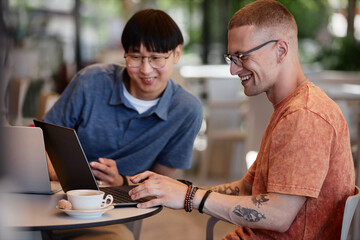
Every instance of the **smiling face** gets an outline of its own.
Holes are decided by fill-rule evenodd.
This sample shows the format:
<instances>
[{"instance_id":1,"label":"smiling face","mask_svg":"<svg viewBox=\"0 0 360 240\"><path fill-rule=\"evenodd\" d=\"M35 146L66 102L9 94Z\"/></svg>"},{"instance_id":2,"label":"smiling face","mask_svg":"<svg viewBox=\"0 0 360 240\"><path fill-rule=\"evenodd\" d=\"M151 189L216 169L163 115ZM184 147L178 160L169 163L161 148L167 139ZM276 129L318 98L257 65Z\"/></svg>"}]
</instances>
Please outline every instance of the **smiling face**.
<instances>
[{"instance_id":1,"label":"smiling face","mask_svg":"<svg viewBox=\"0 0 360 240\"><path fill-rule=\"evenodd\" d=\"M276 82L278 71L277 64L278 60L276 54L276 42L265 45L259 49L248 54L242 59L242 63L237 65L232 62L230 66L230 71L232 75L238 75L244 87L244 93L248 96L253 96L264 92L268 93L272 91ZM232 55L237 56L270 40L267 36L266 31L257 30L253 25L246 25L245 26L237 27L230 29L228 33L228 53Z\"/></svg>"},{"instance_id":2,"label":"smiling face","mask_svg":"<svg viewBox=\"0 0 360 240\"><path fill-rule=\"evenodd\" d=\"M140 56L144 57L155 56L159 56L168 57L166 60L166 64L161 68L153 68L149 63L149 58L144 58L142 64L138 67L133 67L127 66L127 71L130 78L130 82L127 88L130 94L138 99L145 100L152 100L158 98L162 94L166 87L171 75L173 71L174 66L179 60L181 55L182 47L181 45L177 46L175 50L165 53L149 52L143 44L141 44L139 51L134 52L129 50L128 54Z\"/></svg>"}]
</instances>

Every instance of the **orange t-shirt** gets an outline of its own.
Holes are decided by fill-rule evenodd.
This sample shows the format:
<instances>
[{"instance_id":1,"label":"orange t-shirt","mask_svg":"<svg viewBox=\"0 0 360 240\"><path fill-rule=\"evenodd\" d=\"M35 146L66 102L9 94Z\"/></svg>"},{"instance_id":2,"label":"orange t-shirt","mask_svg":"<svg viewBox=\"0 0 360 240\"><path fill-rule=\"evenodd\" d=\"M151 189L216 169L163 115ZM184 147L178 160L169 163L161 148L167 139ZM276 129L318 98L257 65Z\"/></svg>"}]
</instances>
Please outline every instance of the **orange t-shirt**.
<instances>
[{"instance_id":1,"label":"orange t-shirt","mask_svg":"<svg viewBox=\"0 0 360 240\"><path fill-rule=\"evenodd\" d=\"M307 199L288 231L284 233L256 229L252 230L259 239L340 239L342 219L345 203L348 196L353 194L355 186L355 175L350 143L349 130L346 122L339 107L319 88L307 80L289 96L276 105L263 137L258 157L246 175L245 180L252 184L252 194L257 195L271 192L285 194L305 196Z\"/></svg>"}]
</instances>

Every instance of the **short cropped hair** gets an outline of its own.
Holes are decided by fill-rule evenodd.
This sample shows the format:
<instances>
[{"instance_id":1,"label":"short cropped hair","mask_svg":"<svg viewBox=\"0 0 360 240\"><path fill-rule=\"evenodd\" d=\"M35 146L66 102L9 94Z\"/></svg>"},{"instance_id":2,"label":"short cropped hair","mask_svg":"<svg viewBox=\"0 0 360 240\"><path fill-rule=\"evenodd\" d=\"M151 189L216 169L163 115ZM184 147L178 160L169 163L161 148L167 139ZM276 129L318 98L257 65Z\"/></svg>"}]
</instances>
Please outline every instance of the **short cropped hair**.
<instances>
[{"instance_id":1,"label":"short cropped hair","mask_svg":"<svg viewBox=\"0 0 360 240\"><path fill-rule=\"evenodd\" d=\"M152 9L146 9L138 12L133 15L126 24L123 31L121 39L122 45L126 53L130 51L138 52L140 49L140 45L143 44L149 52L156 52L165 53L176 48L178 45L182 45L184 40L180 29L173 19L166 13L164 11Z\"/></svg>"},{"instance_id":2,"label":"short cropped hair","mask_svg":"<svg viewBox=\"0 0 360 240\"><path fill-rule=\"evenodd\" d=\"M250 4L237 11L231 19L228 25L228 30L246 25L252 25L258 28L270 28L276 29L278 33L274 32L273 34L279 34L286 33L289 37L297 39L297 25L295 20L292 14L280 3L274 0L258 0Z\"/></svg>"}]
</instances>

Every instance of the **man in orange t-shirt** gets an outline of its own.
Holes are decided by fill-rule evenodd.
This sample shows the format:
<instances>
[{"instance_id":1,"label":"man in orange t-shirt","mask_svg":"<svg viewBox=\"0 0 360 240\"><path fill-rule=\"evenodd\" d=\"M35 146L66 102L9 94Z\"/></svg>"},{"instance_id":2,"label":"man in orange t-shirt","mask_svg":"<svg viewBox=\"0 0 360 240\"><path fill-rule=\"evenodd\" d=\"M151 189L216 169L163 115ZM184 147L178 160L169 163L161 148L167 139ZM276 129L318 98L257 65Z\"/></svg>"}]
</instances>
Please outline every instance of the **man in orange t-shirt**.
<instances>
[{"instance_id":1,"label":"man in orange t-shirt","mask_svg":"<svg viewBox=\"0 0 360 240\"><path fill-rule=\"evenodd\" d=\"M193 209L230 222L238 226L235 231L228 234L225 239L340 239L342 217L346 199L355 192L355 174L351 152L348 126L339 108L326 94L307 79L301 67L298 56L297 26L294 17L282 4L273 0L258 0L239 10L231 19L228 26L228 53L224 58L230 65L230 72L240 78L246 95L252 96L264 93L273 105L274 111L263 137L259 153L256 160L243 179L231 183L213 187L210 190L187 185L173 179L150 172L145 172L134 176L129 180L140 185L129 192L134 200L146 196L157 196L153 200L137 205L142 208L161 205L175 209L184 209L189 212Z\"/></svg>"},{"instance_id":2,"label":"man in orange t-shirt","mask_svg":"<svg viewBox=\"0 0 360 240\"><path fill-rule=\"evenodd\" d=\"M252 195L261 195L267 193L273 193L302 196L307 199L298 212L296 217L288 230L284 233L265 230L254 230L259 239L340 239L342 217L346 200L354 189L354 171L349 140L349 134L346 122L338 106L320 89L310 82L306 80L290 95L274 106L274 111L262 140L262 144L257 159L243 179L252 185Z\"/></svg>"}]
</instances>

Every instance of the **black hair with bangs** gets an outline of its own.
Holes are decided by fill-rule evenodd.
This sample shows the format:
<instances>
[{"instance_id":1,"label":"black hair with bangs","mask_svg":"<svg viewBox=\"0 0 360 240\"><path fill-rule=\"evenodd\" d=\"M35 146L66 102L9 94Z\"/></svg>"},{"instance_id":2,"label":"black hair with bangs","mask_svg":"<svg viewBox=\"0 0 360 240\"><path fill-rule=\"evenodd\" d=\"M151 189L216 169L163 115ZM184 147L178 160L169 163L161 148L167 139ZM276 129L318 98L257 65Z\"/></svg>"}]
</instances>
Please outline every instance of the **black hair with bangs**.
<instances>
[{"instance_id":1,"label":"black hair with bangs","mask_svg":"<svg viewBox=\"0 0 360 240\"><path fill-rule=\"evenodd\" d=\"M165 53L176 48L179 45L183 45L183 37L179 28L172 18L166 13L164 11L152 9L144 9L134 14L125 25L121 39L122 45L126 53L130 51L136 52L140 51L140 45L143 44L149 52L154 52Z\"/></svg>"}]
</instances>

